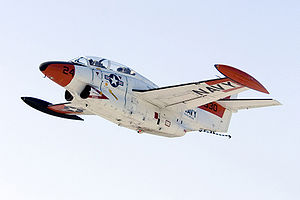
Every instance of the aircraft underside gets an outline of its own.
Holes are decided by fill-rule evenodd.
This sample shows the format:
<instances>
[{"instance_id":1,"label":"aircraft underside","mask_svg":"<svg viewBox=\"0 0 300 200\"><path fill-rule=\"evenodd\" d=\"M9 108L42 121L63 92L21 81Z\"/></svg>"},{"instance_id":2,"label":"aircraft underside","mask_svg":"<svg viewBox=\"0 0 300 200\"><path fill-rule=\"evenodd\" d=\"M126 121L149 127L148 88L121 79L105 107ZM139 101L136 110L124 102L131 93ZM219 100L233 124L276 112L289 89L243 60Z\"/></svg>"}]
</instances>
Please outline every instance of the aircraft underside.
<instances>
[{"instance_id":1,"label":"aircraft underside","mask_svg":"<svg viewBox=\"0 0 300 200\"><path fill-rule=\"evenodd\" d=\"M278 101L271 99L237 99L237 94L244 91L251 89L265 93L269 93L260 83L251 76L244 72L232 67L224 65L214 65L225 77L221 78L184 84L164 87L159 87L138 73L126 66L106 59L95 57L79 57L68 62L54 61L42 63L39 68L48 78L66 89L65 97L68 102L60 104L54 104L38 99L30 97L21 97L25 102L32 107L38 110L51 115L64 118L76 120L83 120L79 115L97 115L106 119L120 126L128 128L141 133L148 133L168 137L180 137L191 131L201 131L215 134L223 136L227 136L215 132L227 132L231 118L232 113L236 112L241 109L245 109L277 105L281 105Z\"/></svg>"}]
</instances>

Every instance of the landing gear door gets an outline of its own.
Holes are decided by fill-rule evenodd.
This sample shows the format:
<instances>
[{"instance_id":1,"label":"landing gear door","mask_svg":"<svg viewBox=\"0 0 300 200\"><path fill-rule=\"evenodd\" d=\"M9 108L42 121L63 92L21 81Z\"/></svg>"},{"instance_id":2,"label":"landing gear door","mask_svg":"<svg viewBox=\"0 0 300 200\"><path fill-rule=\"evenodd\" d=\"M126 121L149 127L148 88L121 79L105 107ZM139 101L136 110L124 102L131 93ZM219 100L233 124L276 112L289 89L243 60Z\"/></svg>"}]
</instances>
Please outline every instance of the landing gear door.
<instances>
[{"instance_id":1,"label":"landing gear door","mask_svg":"<svg viewBox=\"0 0 300 200\"><path fill-rule=\"evenodd\" d=\"M101 70L97 69L92 69L92 84L98 88L96 89L100 89L100 91L103 83L103 74Z\"/></svg>"}]
</instances>

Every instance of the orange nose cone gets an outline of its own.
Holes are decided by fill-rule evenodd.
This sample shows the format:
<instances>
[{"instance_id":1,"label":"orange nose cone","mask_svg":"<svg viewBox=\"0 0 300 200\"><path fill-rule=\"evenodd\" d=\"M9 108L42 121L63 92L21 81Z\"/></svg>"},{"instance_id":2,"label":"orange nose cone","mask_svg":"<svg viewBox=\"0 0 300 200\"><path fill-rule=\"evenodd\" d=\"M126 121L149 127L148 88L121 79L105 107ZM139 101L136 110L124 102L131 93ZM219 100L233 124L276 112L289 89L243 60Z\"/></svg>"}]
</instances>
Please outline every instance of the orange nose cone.
<instances>
[{"instance_id":1,"label":"orange nose cone","mask_svg":"<svg viewBox=\"0 0 300 200\"><path fill-rule=\"evenodd\" d=\"M64 62L50 61L52 62L47 62L43 63L40 65L40 69L45 76L46 76L51 79L51 80L64 87L68 85L71 81L73 78L75 74L75 68L73 64L68 62Z\"/></svg>"},{"instance_id":2,"label":"orange nose cone","mask_svg":"<svg viewBox=\"0 0 300 200\"><path fill-rule=\"evenodd\" d=\"M269 93L264 86L253 77L250 75L240 70L230 66L217 64L215 66L220 73L221 73L232 80L242 85L247 87L264 93L269 94Z\"/></svg>"}]
</instances>

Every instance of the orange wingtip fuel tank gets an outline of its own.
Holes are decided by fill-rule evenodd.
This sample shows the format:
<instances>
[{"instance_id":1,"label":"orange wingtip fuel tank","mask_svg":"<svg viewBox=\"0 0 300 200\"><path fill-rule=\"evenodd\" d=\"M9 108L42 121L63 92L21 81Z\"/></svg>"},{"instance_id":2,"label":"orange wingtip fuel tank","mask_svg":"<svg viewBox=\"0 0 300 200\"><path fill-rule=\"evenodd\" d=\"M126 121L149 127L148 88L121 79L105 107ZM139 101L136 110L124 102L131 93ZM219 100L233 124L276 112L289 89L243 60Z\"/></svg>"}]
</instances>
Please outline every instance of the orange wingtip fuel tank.
<instances>
[{"instance_id":1,"label":"orange wingtip fuel tank","mask_svg":"<svg viewBox=\"0 0 300 200\"><path fill-rule=\"evenodd\" d=\"M253 77L250 75L240 70L230 66L218 64L215 65L215 66L218 71L228 78L237 83L244 86L264 93L269 94L269 93L264 86Z\"/></svg>"},{"instance_id":2,"label":"orange wingtip fuel tank","mask_svg":"<svg viewBox=\"0 0 300 200\"><path fill-rule=\"evenodd\" d=\"M73 64L68 62L52 61L48 62L46 62L41 64L40 67L40 69L42 72L44 74L53 81L60 85L64 87L68 85L71 81L73 78L75 74L75 68Z\"/></svg>"}]
</instances>

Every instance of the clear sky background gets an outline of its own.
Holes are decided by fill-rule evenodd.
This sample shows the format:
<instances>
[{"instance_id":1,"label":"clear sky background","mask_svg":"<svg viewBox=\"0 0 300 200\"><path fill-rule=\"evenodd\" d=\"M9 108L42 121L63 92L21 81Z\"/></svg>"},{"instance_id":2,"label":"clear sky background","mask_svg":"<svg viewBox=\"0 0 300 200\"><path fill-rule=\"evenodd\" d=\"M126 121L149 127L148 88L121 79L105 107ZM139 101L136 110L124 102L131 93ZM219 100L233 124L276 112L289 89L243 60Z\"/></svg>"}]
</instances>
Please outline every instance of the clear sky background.
<instances>
[{"instance_id":1,"label":"clear sky background","mask_svg":"<svg viewBox=\"0 0 300 200\"><path fill-rule=\"evenodd\" d=\"M0 22L1 28L0 47L1 59L0 68L1 102L0 129L0 200L33 200L130 199L161 200L204 199L208 200L225 199L270 199L274 200L285 199L293 200L300 199L300 134L299 99L300 64L299 60L300 48L300 4L298 0L210 1L70 1L2 1L0 9ZM38 67L41 62L52 60L68 60L79 55L101 56L130 66L160 86L164 86L213 78L219 74L212 65L219 63L235 66L249 73L259 80L269 91L272 95L265 95L252 91L242 93L240 97L276 98L283 106L265 108L241 111L233 115L229 131L232 136L231 141L225 138L197 133L188 133L184 137L172 139L145 134L140 135L133 131L120 127L97 116L86 117L84 122L73 121L53 117L34 110L21 101L20 96L33 96L55 103L64 102L64 89L48 79L44 79Z\"/></svg>"}]
</instances>

